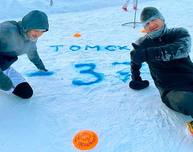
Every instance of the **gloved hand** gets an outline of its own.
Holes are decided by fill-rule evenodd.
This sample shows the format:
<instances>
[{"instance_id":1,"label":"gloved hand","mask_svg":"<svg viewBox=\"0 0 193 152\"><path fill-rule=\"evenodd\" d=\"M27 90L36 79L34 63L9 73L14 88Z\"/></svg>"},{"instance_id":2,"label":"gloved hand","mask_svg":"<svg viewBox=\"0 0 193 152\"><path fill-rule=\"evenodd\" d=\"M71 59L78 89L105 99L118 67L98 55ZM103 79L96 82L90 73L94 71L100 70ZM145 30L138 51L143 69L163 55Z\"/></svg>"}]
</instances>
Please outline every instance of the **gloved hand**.
<instances>
[{"instance_id":1,"label":"gloved hand","mask_svg":"<svg viewBox=\"0 0 193 152\"><path fill-rule=\"evenodd\" d=\"M45 72L47 72L49 71L45 68L41 69L38 70Z\"/></svg>"},{"instance_id":2,"label":"gloved hand","mask_svg":"<svg viewBox=\"0 0 193 152\"><path fill-rule=\"evenodd\" d=\"M134 63L139 64L143 63L143 62L147 61L147 55L146 50L141 47L138 45L134 43L132 43L132 45L134 49L134 50L130 52L131 59Z\"/></svg>"},{"instance_id":3,"label":"gloved hand","mask_svg":"<svg viewBox=\"0 0 193 152\"><path fill-rule=\"evenodd\" d=\"M0 70L0 89L6 91L10 90L13 86L11 79Z\"/></svg>"},{"instance_id":4,"label":"gloved hand","mask_svg":"<svg viewBox=\"0 0 193 152\"><path fill-rule=\"evenodd\" d=\"M130 88L136 90L140 90L145 88L149 86L149 81L147 80L132 80L131 82L130 80L129 86Z\"/></svg>"}]
</instances>

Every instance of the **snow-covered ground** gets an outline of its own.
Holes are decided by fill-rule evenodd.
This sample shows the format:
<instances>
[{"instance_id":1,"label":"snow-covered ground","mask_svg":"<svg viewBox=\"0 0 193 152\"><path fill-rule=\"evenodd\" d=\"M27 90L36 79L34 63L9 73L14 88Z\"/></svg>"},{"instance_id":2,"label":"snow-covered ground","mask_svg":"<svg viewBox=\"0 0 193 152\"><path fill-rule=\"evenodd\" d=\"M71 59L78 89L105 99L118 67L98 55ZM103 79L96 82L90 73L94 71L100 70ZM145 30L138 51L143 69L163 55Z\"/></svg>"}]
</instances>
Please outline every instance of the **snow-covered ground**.
<instances>
[{"instance_id":1,"label":"snow-covered ground","mask_svg":"<svg viewBox=\"0 0 193 152\"><path fill-rule=\"evenodd\" d=\"M114 0L103 1L89 0L83 2L76 0L55 2L51 9L48 0L40 3L36 0L32 1L17 0L7 1L0 0L4 4L4 9L0 9L0 17L1 21L11 19L20 20L25 13L32 9L38 9L45 10L49 7L47 11L49 15L50 26L50 30L40 38L37 44L39 53L47 68L55 74L48 76L35 76L33 75L37 70L28 60L26 56L20 57L18 62L12 66L20 72L21 72L32 86L34 90L34 96L28 100L22 100L14 96L10 96L0 93L0 152L77 152L72 143L72 139L77 131L86 129L95 131L98 135L99 139L98 145L91 151L96 152L193 152L193 137L187 134L185 123L191 118L175 112L166 107L161 101L159 94L152 81L146 64L143 65L142 72L142 77L152 82L148 88L140 91L133 91L127 86L130 79L130 60L129 53L131 48L130 44L143 34L140 33L141 25L139 25L134 29L130 26L121 26L121 24L133 20L134 13L130 4L128 13L122 12L121 7L124 1ZM143 7L148 6L157 6L165 17L168 27L177 27L182 26L187 28L193 37L193 5L191 0L171 1L173 0L142 0L139 4L138 16ZM72 37L75 32L81 32L81 38ZM65 7L67 11L61 11Z\"/></svg>"}]
</instances>

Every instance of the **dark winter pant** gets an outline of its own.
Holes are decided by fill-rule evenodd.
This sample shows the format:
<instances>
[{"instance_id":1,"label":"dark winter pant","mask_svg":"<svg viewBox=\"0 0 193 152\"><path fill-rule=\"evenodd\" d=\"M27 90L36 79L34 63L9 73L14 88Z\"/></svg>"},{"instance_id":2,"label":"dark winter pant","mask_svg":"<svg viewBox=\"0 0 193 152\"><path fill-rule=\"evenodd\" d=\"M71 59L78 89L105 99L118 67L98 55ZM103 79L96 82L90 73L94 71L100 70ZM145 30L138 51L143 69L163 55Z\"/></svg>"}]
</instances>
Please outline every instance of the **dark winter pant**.
<instances>
[{"instance_id":1,"label":"dark winter pant","mask_svg":"<svg viewBox=\"0 0 193 152\"><path fill-rule=\"evenodd\" d=\"M14 68L10 67L4 71L2 72L9 77L13 84L13 88L11 88L11 89L7 91L2 91L5 92L8 94L12 93L17 96L24 99L28 99L32 97L33 93L33 90L29 83L27 82L26 81L19 72L17 72Z\"/></svg>"},{"instance_id":2,"label":"dark winter pant","mask_svg":"<svg viewBox=\"0 0 193 152\"><path fill-rule=\"evenodd\" d=\"M169 92L165 95L165 102L167 106L176 111L182 113L186 115L191 115L193 118L193 92L183 91L177 91L173 90Z\"/></svg>"}]
</instances>

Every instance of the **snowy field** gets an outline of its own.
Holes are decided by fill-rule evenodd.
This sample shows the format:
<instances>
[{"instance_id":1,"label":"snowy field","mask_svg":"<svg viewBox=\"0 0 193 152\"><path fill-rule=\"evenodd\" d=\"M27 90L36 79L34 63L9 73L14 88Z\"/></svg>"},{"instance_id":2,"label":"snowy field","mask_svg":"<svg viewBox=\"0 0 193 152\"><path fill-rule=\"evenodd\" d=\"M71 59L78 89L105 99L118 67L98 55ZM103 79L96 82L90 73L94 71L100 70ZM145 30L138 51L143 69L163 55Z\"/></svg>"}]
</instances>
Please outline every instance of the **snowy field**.
<instances>
[{"instance_id":1,"label":"snowy field","mask_svg":"<svg viewBox=\"0 0 193 152\"><path fill-rule=\"evenodd\" d=\"M35 75L37 70L31 62L24 56L19 57L19 61L12 66L22 74L32 86L34 90L34 96L28 100L22 100L14 96L10 96L0 93L0 152L79 152L72 144L72 139L77 131L86 129L95 131L98 135L99 143L91 152L193 152L193 138L187 133L185 123L192 118L175 112L166 107L161 101L159 94L152 81L146 63L142 68L142 78L150 81L150 86L144 90L138 91L131 90L128 86L130 79L130 58L129 53L132 48L130 44L143 34L140 33L141 25L139 25L134 29L130 26L121 26L122 23L132 21L134 13L132 9L132 3L129 4L129 11L127 14L120 9L124 1L118 0L109 0L105 1L89 0L82 1L78 0L54 1L54 5L51 7L48 0L40 1L8 0L6 1L0 0L3 4L0 7L0 20L19 20L29 11L33 9L37 9L45 11L49 14L50 30L41 37L37 44L40 55L46 67L54 75L44 76ZM191 0L139 0L138 18L143 7L148 6L156 6L162 13L166 20L168 27L178 27L182 26L188 29L192 37L193 35L193 4ZM73 35L78 32L81 33L81 37L76 39Z\"/></svg>"}]
</instances>

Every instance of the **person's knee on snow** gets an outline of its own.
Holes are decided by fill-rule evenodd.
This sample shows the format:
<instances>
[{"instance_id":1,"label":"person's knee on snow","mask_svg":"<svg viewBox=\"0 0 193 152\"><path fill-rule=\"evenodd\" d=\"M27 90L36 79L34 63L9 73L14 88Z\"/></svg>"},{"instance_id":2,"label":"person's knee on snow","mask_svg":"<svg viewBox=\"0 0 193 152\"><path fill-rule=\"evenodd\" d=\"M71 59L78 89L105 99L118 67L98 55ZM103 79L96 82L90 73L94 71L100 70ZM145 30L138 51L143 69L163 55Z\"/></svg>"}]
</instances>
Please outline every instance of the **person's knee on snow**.
<instances>
[{"instance_id":1,"label":"person's knee on snow","mask_svg":"<svg viewBox=\"0 0 193 152\"><path fill-rule=\"evenodd\" d=\"M193 92L189 92L183 91L180 97L179 98L181 99L178 99L182 101L181 102L179 105L179 110L180 108L183 114L184 112L184 114L193 116Z\"/></svg>"},{"instance_id":2,"label":"person's knee on snow","mask_svg":"<svg viewBox=\"0 0 193 152\"><path fill-rule=\"evenodd\" d=\"M166 97L167 99L171 108L176 111L179 112L180 112L186 115L189 115L193 116L193 92L187 91L172 91L170 92L166 95Z\"/></svg>"},{"instance_id":3,"label":"person's knee on snow","mask_svg":"<svg viewBox=\"0 0 193 152\"><path fill-rule=\"evenodd\" d=\"M30 85L26 82L21 82L23 83L18 84L15 88L12 93L15 95L24 99L28 99L32 97L33 93L33 90Z\"/></svg>"}]
</instances>

